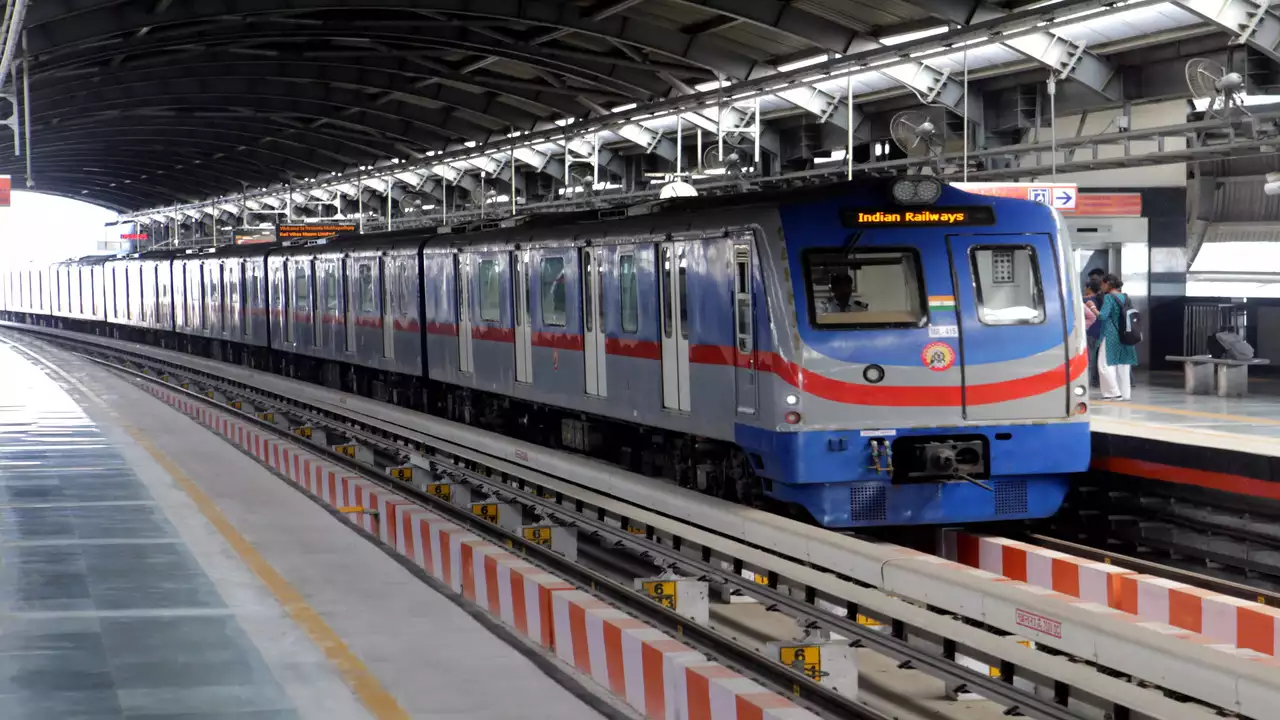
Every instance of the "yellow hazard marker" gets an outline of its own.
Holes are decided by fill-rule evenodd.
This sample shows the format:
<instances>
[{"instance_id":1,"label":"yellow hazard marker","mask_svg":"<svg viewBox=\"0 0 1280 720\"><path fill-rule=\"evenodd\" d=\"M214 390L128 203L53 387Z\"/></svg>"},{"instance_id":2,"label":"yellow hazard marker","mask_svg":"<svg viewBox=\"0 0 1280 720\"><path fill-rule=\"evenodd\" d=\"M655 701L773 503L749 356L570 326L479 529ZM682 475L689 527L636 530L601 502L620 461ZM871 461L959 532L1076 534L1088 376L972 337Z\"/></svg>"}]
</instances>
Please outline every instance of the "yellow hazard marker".
<instances>
[{"instance_id":1,"label":"yellow hazard marker","mask_svg":"<svg viewBox=\"0 0 1280 720\"><path fill-rule=\"evenodd\" d=\"M642 589L649 597L665 607L674 611L677 607L676 588L676 581L644 581L642 584Z\"/></svg>"},{"instance_id":2,"label":"yellow hazard marker","mask_svg":"<svg viewBox=\"0 0 1280 720\"><path fill-rule=\"evenodd\" d=\"M544 546L550 545L552 540L552 527L548 526L534 526L522 528L522 535L525 540L532 543Z\"/></svg>"},{"instance_id":3,"label":"yellow hazard marker","mask_svg":"<svg viewBox=\"0 0 1280 720\"><path fill-rule=\"evenodd\" d=\"M497 524L499 520L499 505L496 503L475 503L471 507L472 514L482 518L491 523Z\"/></svg>"},{"instance_id":4,"label":"yellow hazard marker","mask_svg":"<svg viewBox=\"0 0 1280 720\"><path fill-rule=\"evenodd\" d=\"M814 646L781 646L779 650L779 659L781 663L788 666L815 681L819 681L823 675L821 664L821 648Z\"/></svg>"}]
</instances>

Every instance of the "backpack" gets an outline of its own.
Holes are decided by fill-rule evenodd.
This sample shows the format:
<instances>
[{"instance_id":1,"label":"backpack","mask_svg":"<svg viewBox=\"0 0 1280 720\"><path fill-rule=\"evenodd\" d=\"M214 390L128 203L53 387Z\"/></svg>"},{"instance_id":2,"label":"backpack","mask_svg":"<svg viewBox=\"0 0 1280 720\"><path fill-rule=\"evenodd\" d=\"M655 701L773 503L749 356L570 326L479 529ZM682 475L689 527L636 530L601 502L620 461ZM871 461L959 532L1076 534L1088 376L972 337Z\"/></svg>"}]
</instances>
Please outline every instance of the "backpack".
<instances>
[{"instance_id":1,"label":"backpack","mask_svg":"<svg viewBox=\"0 0 1280 720\"><path fill-rule=\"evenodd\" d=\"M1129 295L1124 294L1120 312L1119 327L1119 339L1122 345L1135 346L1142 342L1143 338L1141 327L1141 313L1132 306Z\"/></svg>"}]
</instances>

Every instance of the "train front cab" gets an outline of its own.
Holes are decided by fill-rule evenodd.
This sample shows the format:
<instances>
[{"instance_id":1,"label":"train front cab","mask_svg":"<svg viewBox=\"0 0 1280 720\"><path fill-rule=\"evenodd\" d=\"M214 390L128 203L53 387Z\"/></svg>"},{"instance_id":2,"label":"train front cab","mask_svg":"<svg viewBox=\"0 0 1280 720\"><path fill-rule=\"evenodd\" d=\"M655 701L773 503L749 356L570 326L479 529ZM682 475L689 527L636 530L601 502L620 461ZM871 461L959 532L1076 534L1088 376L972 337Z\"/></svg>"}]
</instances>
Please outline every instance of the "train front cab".
<instances>
[{"instance_id":1,"label":"train front cab","mask_svg":"<svg viewBox=\"0 0 1280 720\"><path fill-rule=\"evenodd\" d=\"M737 426L737 440L760 468L771 497L804 506L820 524L830 527L956 523L1037 518L1052 515L1060 506L1072 474L1086 470L1089 460L1083 327L1069 245L1054 211L1031 202L975 196L947 187L927 210L980 208L950 227L936 223L861 225L849 209L909 211L878 195L859 195L781 208L787 253L775 260L786 265L795 298L795 334L789 333L787 313L775 314L779 337L799 337L800 347L783 341L767 384L788 412L771 427ZM995 217L981 220L983 206Z\"/></svg>"}]
</instances>

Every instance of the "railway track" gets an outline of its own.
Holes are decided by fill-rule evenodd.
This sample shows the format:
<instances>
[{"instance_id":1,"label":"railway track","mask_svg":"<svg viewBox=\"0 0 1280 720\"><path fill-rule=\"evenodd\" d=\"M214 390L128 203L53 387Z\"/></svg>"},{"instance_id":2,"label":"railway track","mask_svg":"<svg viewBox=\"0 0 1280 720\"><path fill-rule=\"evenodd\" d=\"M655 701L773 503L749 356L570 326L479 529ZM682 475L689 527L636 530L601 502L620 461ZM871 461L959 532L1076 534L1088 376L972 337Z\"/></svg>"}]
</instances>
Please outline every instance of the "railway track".
<instances>
[{"instance_id":1,"label":"railway track","mask_svg":"<svg viewBox=\"0 0 1280 720\"><path fill-rule=\"evenodd\" d=\"M1176 489L1162 488L1151 482L1128 484L1122 481L1108 488L1082 487L1071 505L1050 524L1047 536L1135 562L1141 561L1145 572L1181 580L1180 575L1220 584L1224 594L1280 604L1280 530L1276 530L1277 516L1264 506L1248 508L1222 505L1204 497L1183 497Z\"/></svg>"},{"instance_id":2,"label":"railway track","mask_svg":"<svg viewBox=\"0 0 1280 720\"><path fill-rule=\"evenodd\" d=\"M890 570L908 565L913 558L886 547L860 548L869 557L822 561L829 551L818 544L856 542L781 518L753 525L749 511L706 498L688 499L685 513L670 509L672 498L647 503L636 498L678 490L643 479L620 492L616 483L583 483L584 475L606 480L627 473L578 456L535 448L356 397L236 367L133 344L38 330L43 338L132 375L139 382L159 383L244 418L325 458L514 548L583 586L591 588L650 623L682 636L712 656L830 717L885 717L891 709L858 702L717 629L732 619L695 624L634 589L635 574L641 570L703 580L721 597L747 598L768 611L791 618L798 630L827 633L838 641L873 652L903 669L912 669L942 679L953 693L970 691L1007 708L1008 713L1040 718L1111 717L1189 718L1213 716L1213 710L1240 710L1209 695L1164 691L1137 666L1072 655L1066 643L1055 649L1052 637L1040 637L1037 650L1023 646L988 613L959 607L913 572L920 591L907 595L890 578ZM580 542L580 563L487 519L430 489L447 483L491 504L518 507L522 518L574 531ZM773 531L779 525L807 544L804 558ZM1000 669L998 677L968 669L962 660ZM1159 645L1162 638L1135 638L1138 642ZM1030 595L1020 604L1039 607ZM879 698L875 705L892 704L893 698ZM695 512L710 503L717 511ZM1005 592L991 583L990 593Z\"/></svg>"}]
</instances>

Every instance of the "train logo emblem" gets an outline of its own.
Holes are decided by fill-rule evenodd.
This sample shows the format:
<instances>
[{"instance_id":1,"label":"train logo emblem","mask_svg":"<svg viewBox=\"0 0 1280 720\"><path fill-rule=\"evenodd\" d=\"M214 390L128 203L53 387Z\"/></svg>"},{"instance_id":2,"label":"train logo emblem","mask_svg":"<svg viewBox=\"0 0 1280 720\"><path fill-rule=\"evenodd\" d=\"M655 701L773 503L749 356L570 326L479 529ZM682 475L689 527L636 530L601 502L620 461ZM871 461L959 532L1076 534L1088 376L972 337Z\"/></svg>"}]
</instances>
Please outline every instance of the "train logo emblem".
<instances>
[{"instance_id":1,"label":"train logo emblem","mask_svg":"<svg viewBox=\"0 0 1280 720\"><path fill-rule=\"evenodd\" d=\"M941 372L950 369L956 360L956 352L949 344L942 342L932 342L925 346L921 354L922 363L932 371Z\"/></svg>"}]
</instances>

